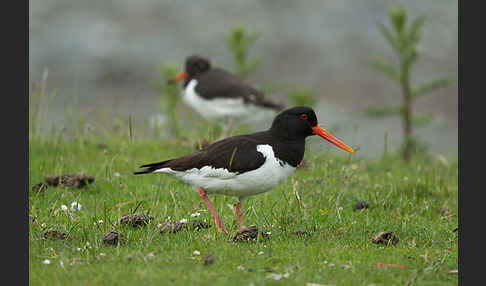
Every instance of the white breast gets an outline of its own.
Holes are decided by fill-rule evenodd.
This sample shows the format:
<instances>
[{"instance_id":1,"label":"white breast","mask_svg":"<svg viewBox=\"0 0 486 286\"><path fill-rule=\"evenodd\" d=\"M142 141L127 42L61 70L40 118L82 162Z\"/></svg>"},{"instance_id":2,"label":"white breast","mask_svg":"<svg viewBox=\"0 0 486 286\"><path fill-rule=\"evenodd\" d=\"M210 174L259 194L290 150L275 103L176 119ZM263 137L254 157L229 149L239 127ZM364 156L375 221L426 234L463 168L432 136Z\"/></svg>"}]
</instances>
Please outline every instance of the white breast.
<instances>
[{"instance_id":1,"label":"white breast","mask_svg":"<svg viewBox=\"0 0 486 286\"><path fill-rule=\"evenodd\" d=\"M198 83L197 79L192 79L187 85L184 90L183 101L194 109L200 114L207 119L220 118L228 116L236 117L241 116L246 116L258 110L257 107L251 104L245 104L242 98L235 99L229 98L224 98L208 100L201 97L196 93L195 88Z\"/></svg>"},{"instance_id":2,"label":"white breast","mask_svg":"<svg viewBox=\"0 0 486 286\"><path fill-rule=\"evenodd\" d=\"M215 193L240 197L245 197L268 191L279 184L283 180L293 173L296 168L276 158L274 154L273 149L270 145L258 145L256 150L264 155L265 159L264 164L257 169L240 174L235 173L223 168L216 169L209 166L205 166L200 169L195 168L184 171L175 171L169 168L165 168L154 171L170 174L191 185L196 189L200 187L204 188L209 193Z\"/></svg>"}]
</instances>

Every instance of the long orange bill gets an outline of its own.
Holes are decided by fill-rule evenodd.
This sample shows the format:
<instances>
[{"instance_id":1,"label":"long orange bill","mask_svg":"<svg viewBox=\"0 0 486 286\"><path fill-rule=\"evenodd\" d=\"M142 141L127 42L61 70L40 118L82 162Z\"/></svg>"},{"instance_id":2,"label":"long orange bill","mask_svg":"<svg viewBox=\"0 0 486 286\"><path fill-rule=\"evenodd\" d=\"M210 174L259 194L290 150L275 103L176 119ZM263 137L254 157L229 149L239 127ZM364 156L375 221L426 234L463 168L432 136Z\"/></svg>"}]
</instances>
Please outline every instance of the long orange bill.
<instances>
[{"instance_id":1,"label":"long orange bill","mask_svg":"<svg viewBox=\"0 0 486 286\"><path fill-rule=\"evenodd\" d=\"M319 136L333 144L342 149L348 152L352 153L356 152L354 150L335 137L325 130L318 125L314 126L316 127L312 127L313 131L314 134Z\"/></svg>"},{"instance_id":2,"label":"long orange bill","mask_svg":"<svg viewBox=\"0 0 486 286\"><path fill-rule=\"evenodd\" d=\"M175 77L173 79L169 80L169 84L175 83L187 77L189 75L185 72L182 72L180 73Z\"/></svg>"}]
</instances>

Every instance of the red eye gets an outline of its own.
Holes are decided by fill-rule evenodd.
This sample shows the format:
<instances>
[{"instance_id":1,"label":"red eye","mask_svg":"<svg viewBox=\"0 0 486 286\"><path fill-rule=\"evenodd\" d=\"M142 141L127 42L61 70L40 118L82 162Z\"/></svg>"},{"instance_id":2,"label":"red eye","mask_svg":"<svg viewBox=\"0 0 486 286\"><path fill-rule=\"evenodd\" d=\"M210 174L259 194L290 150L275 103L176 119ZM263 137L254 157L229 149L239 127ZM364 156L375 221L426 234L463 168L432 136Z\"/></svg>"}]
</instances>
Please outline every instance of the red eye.
<instances>
[{"instance_id":1,"label":"red eye","mask_svg":"<svg viewBox=\"0 0 486 286\"><path fill-rule=\"evenodd\" d=\"M308 118L307 114L301 114L300 117L302 120L307 120Z\"/></svg>"}]
</instances>

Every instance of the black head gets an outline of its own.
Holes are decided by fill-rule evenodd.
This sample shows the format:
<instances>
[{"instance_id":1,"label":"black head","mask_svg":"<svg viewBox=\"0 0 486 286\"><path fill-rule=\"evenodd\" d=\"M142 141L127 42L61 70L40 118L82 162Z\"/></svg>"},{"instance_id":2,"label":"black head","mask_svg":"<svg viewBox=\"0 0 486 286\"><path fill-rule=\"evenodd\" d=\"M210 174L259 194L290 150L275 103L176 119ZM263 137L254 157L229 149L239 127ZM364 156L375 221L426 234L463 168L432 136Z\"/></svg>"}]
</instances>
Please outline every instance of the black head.
<instances>
[{"instance_id":1,"label":"black head","mask_svg":"<svg viewBox=\"0 0 486 286\"><path fill-rule=\"evenodd\" d=\"M313 109L309 107L302 106L298 106L283 111L277 115L272 124L271 132L278 137L283 138L289 140L304 139L308 136L314 135L313 127L318 126L317 118L315 113Z\"/></svg>"},{"instance_id":2,"label":"black head","mask_svg":"<svg viewBox=\"0 0 486 286\"><path fill-rule=\"evenodd\" d=\"M197 55L193 55L188 57L187 56L185 63L185 71L187 74L189 78L191 78L203 73L211 69L211 64L209 60L209 59Z\"/></svg>"},{"instance_id":3,"label":"black head","mask_svg":"<svg viewBox=\"0 0 486 286\"><path fill-rule=\"evenodd\" d=\"M303 141L308 136L317 135L342 149L354 154L354 150L348 146L319 126L316 115L312 108L308 107L300 106L298 107L294 107L283 111L275 118L270 129L270 133L281 140L288 141Z\"/></svg>"}]
</instances>

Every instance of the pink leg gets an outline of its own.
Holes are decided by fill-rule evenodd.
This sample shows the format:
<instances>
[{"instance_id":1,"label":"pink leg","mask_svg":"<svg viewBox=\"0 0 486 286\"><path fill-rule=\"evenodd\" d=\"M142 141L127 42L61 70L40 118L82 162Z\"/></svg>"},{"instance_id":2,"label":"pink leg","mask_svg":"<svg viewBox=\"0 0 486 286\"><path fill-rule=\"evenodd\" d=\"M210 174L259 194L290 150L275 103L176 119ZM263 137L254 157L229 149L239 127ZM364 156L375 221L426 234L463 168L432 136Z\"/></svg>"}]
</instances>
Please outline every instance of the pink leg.
<instances>
[{"instance_id":1,"label":"pink leg","mask_svg":"<svg viewBox=\"0 0 486 286\"><path fill-rule=\"evenodd\" d=\"M239 198L239 202L235 204L235 214L237 218L238 225L238 229L240 232L243 228L242 221L242 214L243 216L242 207L242 200L243 199Z\"/></svg>"},{"instance_id":2,"label":"pink leg","mask_svg":"<svg viewBox=\"0 0 486 286\"><path fill-rule=\"evenodd\" d=\"M207 206L213 217L219 232L221 233L221 228L227 235L228 233L228 232L223 223L217 212L211 203L206 194L206 192L203 188L199 188L198 191L200 195L200 196Z\"/></svg>"}]
</instances>

